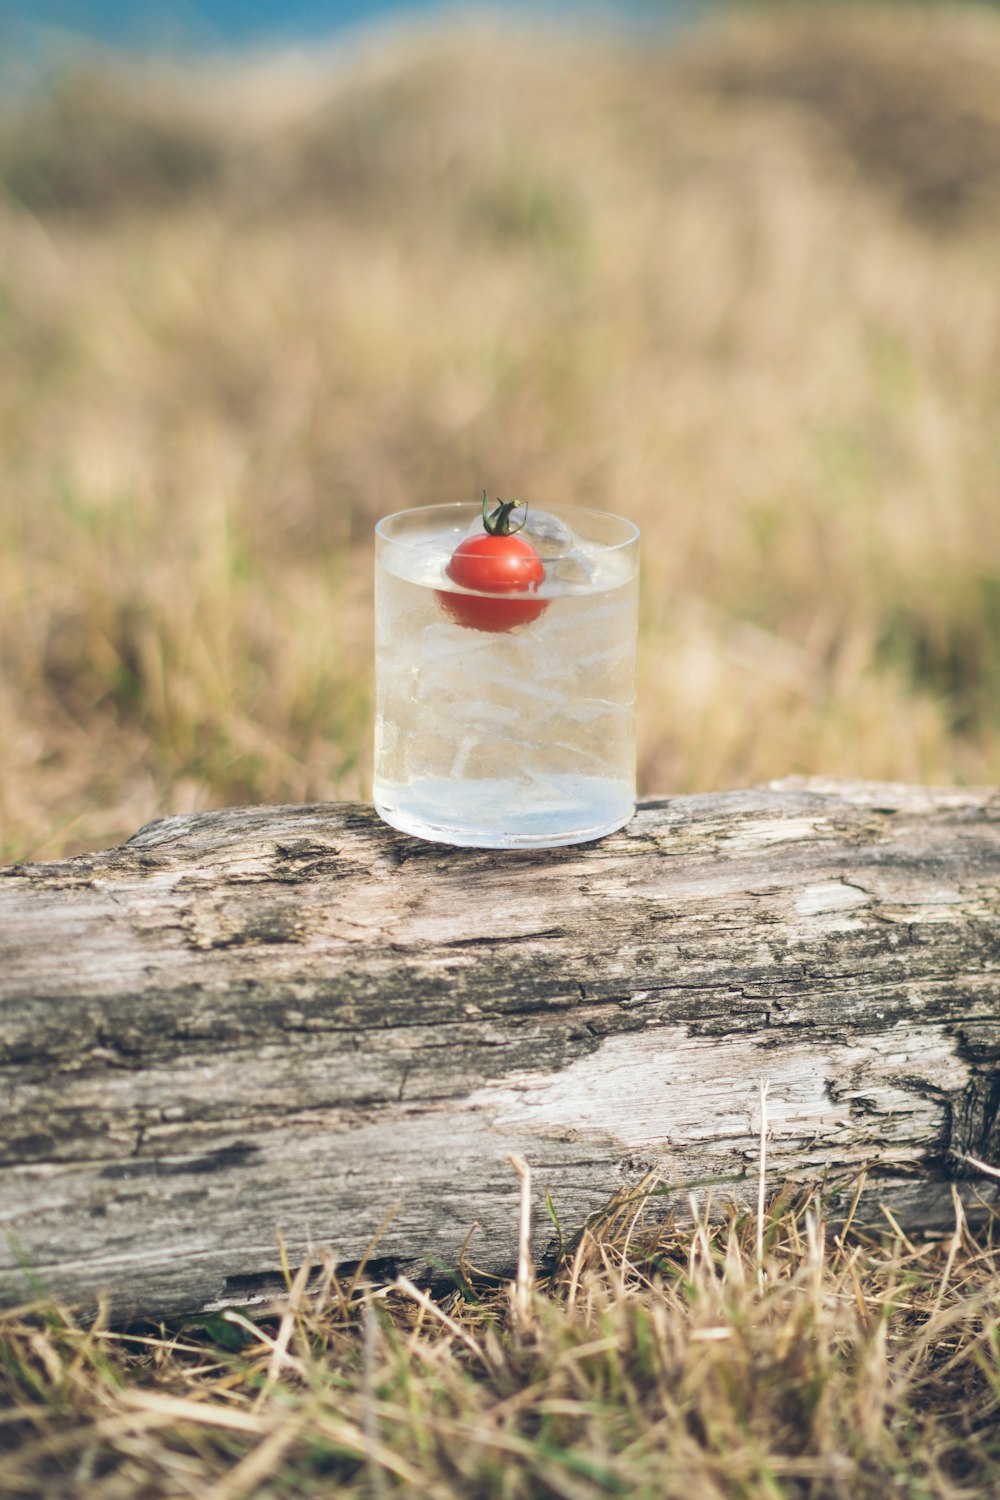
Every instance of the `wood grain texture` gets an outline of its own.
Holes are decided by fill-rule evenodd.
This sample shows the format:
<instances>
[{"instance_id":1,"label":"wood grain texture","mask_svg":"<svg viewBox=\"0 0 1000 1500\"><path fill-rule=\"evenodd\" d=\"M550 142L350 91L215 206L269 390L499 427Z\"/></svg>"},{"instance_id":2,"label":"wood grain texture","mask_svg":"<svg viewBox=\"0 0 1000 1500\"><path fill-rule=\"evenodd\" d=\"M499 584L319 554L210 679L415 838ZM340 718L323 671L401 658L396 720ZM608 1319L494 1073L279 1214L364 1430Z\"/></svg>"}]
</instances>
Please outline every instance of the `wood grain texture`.
<instances>
[{"instance_id":1,"label":"wood grain texture","mask_svg":"<svg viewBox=\"0 0 1000 1500\"><path fill-rule=\"evenodd\" d=\"M770 1183L825 1181L827 1201L842 1202L866 1165L868 1211L884 1201L907 1226L946 1223L954 1178L969 1201L996 1201L997 1184L962 1158L1000 1159L1000 792L814 781L644 803L627 830L594 844L528 854L453 850L394 833L364 804L241 809L168 819L145 828L119 850L0 871L0 1301L27 1297L26 1264L47 1289L73 1300L110 1288L116 1316L172 1314L263 1296L274 1283L279 1227L295 1264L329 1251L355 1262L387 1218L376 1253L384 1270L454 1266L471 1226L470 1260L501 1272L515 1260L518 1182L506 1158L516 1151L534 1168L537 1253L551 1240L545 1193L568 1233L617 1192L655 1170L667 1187L655 1208L687 1213L690 1184L716 1183L715 1203L750 1198L755 1188L759 1081L768 1082Z\"/></svg>"}]
</instances>

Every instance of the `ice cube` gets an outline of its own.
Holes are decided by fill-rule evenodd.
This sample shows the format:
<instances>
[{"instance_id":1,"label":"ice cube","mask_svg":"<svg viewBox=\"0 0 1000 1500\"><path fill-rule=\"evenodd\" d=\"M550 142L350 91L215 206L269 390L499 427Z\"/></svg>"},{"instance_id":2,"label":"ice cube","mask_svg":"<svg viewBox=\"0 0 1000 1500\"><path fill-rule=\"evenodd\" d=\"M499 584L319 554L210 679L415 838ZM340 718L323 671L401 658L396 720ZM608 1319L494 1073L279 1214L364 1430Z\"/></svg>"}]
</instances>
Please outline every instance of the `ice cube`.
<instances>
[{"instance_id":1,"label":"ice cube","mask_svg":"<svg viewBox=\"0 0 1000 1500\"><path fill-rule=\"evenodd\" d=\"M478 738L475 734L463 736L456 749L448 775L453 779L459 779L465 775L469 759L476 749L478 744Z\"/></svg>"},{"instance_id":2,"label":"ice cube","mask_svg":"<svg viewBox=\"0 0 1000 1500\"><path fill-rule=\"evenodd\" d=\"M573 550L576 540L570 527L559 518L542 510L537 510L529 506L523 530L523 534L545 562L563 558Z\"/></svg>"},{"instance_id":3,"label":"ice cube","mask_svg":"<svg viewBox=\"0 0 1000 1500\"><path fill-rule=\"evenodd\" d=\"M461 664L474 655L490 658L493 638L485 632L471 632L448 622L440 622L424 627L418 638L420 663L422 667L444 663Z\"/></svg>"},{"instance_id":4,"label":"ice cube","mask_svg":"<svg viewBox=\"0 0 1000 1500\"><path fill-rule=\"evenodd\" d=\"M566 555L559 558L552 571L552 575L562 583L579 587L592 585L595 575L593 562L578 546L574 546Z\"/></svg>"}]
</instances>

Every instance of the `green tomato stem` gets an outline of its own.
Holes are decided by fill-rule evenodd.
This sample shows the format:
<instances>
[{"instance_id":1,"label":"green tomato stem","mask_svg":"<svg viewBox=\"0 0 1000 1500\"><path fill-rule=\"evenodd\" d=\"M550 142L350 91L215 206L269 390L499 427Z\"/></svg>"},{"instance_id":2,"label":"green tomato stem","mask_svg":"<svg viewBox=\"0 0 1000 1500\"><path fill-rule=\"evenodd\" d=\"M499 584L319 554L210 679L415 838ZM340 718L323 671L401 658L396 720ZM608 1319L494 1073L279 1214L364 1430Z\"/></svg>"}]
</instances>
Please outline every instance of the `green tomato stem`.
<instances>
[{"instance_id":1,"label":"green tomato stem","mask_svg":"<svg viewBox=\"0 0 1000 1500\"><path fill-rule=\"evenodd\" d=\"M527 504L524 505L525 515L518 525L512 528L510 522L511 513L523 503L518 501L503 502L498 499L496 508L491 514L488 493L484 488L483 497L483 525L488 534L494 536L504 536L515 534L525 526L527 517Z\"/></svg>"}]
</instances>

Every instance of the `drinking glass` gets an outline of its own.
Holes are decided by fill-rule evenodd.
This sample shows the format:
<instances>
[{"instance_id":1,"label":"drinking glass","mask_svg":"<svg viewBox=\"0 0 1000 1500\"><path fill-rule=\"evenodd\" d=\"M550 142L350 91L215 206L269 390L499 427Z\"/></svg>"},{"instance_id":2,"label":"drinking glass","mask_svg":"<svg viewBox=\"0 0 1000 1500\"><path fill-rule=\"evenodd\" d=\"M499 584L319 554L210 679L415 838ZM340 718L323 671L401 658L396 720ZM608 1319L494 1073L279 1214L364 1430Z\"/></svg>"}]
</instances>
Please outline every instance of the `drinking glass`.
<instances>
[{"instance_id":1,"label":"drinking glass","mask_svg":"<svg viewBox=\"0 0 1000 1500\"><path fill-rule=\"evenodd\" d=\"M528 506L519 535L540 558L539 579L525 590L469 588L446 571L460 543L484 534L481 507L459 503L411 509L385 517L376 525L376 696L373 794L377 811L388 824L409 834L454 845L487 848L545 848L596 839L626 824L635 804L635 670L638 591L638 529L624 518L575 506L543 511Z\"/></svg>"}]
</instances>

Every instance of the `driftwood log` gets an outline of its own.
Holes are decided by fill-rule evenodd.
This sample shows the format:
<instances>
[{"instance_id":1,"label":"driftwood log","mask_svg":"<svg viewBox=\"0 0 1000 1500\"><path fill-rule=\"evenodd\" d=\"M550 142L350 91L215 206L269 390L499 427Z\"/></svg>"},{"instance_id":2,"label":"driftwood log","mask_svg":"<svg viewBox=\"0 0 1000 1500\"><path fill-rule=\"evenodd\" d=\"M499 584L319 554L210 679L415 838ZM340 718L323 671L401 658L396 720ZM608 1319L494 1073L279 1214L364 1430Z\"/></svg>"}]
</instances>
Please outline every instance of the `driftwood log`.
<instances>
[{"instance_id":1,"label":"driftwood log","mask_svg":"<svg viewBox=\"0 0 1000 1500\"><path fill-rule=\"evenodd\" d=\"M534 1168L535 1253L552 1241L545 1194L568 1235L619 1190L658 1173L657 1211L687 1213L691 1187L714 1183L715 1204L756 1191L759 1084L768 1083L768 1185L822 1180L827 1204L846 1204L866 1168L862 1214L885 1205L905 1227L949 1224L954 1180L970 1206L995 1202L999 1184L975 1163L1000 1161L1000 792L787 781L762 789L645 802L628 830L591 845L523 855L453 850L395 834L364 805L257 808L171 818L148 826L121 848L66 861L0 869L0 1301L24 1301L37 1286L74 1301L108 1288L117 1317L174 1314L265 1297L278 1286L278 1229L293 1265L328 1254L356 1263L382 1225L374 1255L379 1274L454 1267L470 1228L469 1260L501 1273L515 1261L519 1183L507 1157L517 1152Z\"/></svg>"}]
</instances>

